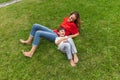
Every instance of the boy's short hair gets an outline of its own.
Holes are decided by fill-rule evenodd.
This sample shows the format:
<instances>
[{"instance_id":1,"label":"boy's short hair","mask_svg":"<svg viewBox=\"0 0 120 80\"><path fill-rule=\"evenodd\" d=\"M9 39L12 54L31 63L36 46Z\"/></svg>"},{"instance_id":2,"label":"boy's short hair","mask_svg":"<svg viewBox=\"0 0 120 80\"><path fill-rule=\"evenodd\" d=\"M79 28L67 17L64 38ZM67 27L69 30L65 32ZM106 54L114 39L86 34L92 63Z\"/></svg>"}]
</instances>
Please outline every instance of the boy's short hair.
<instances>
[{"instance_id":1,"label":"boy's short hair","mask_svg":"<svg viewBox=\"0 0 120 80\"><path fill-rule=\"evenodd\" d=\"M56 30L59 32L61 30L66 30L64 28L60 27Z\"/></svg>"}]
</instances>

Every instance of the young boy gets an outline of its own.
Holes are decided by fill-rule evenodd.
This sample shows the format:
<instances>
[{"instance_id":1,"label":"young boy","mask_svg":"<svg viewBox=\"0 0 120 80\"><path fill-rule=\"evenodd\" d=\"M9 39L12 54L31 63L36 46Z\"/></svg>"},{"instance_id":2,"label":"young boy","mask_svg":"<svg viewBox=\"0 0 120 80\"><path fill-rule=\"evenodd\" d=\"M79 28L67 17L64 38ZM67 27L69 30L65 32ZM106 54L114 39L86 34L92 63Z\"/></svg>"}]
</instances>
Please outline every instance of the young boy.
<instances>
[{"instance_id":1,"label":"young boy","mask_svg":"<svg viewBox=\"0 0 120 80\"><path fill-rule=\"evenodd\" d=\"M55 43L58 47L58 49L64 53L66 53L70 63L70 65L74 67L74 65L75 67L77 62L78 64L78 58L76 52L77 54L77 51L74 43L71 37L70 39L68 36L65 36L65 32L64 28L60 28L59 27L58 32L59 37L56 38Z\"/></svg>"}]
</instances>

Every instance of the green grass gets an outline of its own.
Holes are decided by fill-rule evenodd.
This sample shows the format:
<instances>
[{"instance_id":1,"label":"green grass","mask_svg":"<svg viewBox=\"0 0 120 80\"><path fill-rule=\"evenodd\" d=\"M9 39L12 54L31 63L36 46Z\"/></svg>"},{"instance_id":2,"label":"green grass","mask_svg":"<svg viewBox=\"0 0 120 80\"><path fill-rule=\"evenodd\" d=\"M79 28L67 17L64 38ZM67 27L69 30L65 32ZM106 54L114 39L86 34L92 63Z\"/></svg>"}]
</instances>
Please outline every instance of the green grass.
<instances>
[{"instance_id":1,"label":"green grass","mask_svg":"<svg viewBox=\"0 0 120 80\"><path fill-rule=\"evenodd\" d=\"M6 2L11 0L0 0L0 3Z\"/></svg>"},{"instance_id":2,"label":"green grass","mask_svg":"<svg viewBox=\"0 0 120 80\"><path fill-rule=\"evenodd\" d=\"M120 1L118 0L76 0L72 1L66 0L23 0L20 2L0 9L0 63L0 80L120 80L120 45L119 46L120 40ZM28 35L29 37L29 32L31 28L34 23L39 23L43 25L47 26L52 29L57 28L62 21L64 17L73 11L77 11L80 13L82 22L81 31L80 36L74 39L76 46L78 50L79 62L75 68L72 68L69 64L67 59L65 55L58 51L56 45L44 39L41 39L41 42L38 48L32 58L28 58L24 57L21 53L22 48L23 49L27 51L31 49L31 45L24 45L19 43L19 39L22 38L27 39Z\"/></svg>"}]
</instances>

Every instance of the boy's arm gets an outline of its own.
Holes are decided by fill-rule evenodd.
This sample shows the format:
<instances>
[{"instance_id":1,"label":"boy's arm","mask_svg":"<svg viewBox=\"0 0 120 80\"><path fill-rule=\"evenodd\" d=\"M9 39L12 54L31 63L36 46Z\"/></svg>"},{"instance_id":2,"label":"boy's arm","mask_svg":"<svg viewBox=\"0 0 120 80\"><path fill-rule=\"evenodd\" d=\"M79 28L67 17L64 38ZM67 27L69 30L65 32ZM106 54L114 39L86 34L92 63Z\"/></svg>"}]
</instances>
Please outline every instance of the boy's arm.
<instances>
[{"instance_id":1,"label":"boy's arm","mask_svg":"<svg viewBox=\"0 0 120 80\"><path fill-rule=\"evenodd\" d=\"M65 37L62 37L55 42L57 44L55 45L59 45L62 41L65 41L69 38Z\"/></svg>"}]
</instances>

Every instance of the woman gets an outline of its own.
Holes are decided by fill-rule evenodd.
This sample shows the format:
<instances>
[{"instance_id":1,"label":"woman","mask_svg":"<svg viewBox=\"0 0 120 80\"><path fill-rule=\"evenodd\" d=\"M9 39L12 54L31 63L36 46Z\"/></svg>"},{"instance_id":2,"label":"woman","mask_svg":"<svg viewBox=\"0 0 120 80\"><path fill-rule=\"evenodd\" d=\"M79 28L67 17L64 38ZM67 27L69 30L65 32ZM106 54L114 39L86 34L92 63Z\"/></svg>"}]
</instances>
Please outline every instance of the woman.
<instances>
[{"instance_id":1,"label":"woman","mask_svg":"<svg viewBox=\"0 0 120 80\"><path fill-rule=\"evenodd\" d=\"M32 57L32 56L34 53L40 41L40 38L43 37L49 40L54 42L56 37L58 36L58 32L57 29L53 30L49 29L46 27L39 24L34 24L31 30L30 35L27 40L20 39L20 42L24 44L30 44L33 38L34 38L32 45L32 47L30 51L28 52L26 52L22 51L23 55L28 57ZM78 12L72 12L68 17L64 18L64 20L60 25L60 27L64 28L66 33L65 35L71 37L69 38L73 38L79 35L80 27L79 29L80 23L80 17ZM78 60L77 56L74 56L75 59Z\"/></svg>"}]
</instances>

